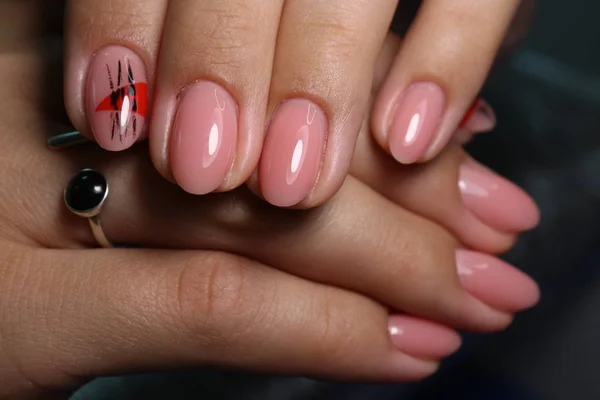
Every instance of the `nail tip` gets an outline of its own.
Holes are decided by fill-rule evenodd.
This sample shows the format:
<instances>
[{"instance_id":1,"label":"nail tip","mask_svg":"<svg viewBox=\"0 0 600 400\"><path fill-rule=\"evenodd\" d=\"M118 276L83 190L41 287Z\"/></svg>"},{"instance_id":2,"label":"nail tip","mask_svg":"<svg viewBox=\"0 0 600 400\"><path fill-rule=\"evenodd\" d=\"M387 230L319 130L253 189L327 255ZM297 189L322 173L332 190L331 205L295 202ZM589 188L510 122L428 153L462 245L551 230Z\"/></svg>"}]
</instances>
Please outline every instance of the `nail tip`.
<instances>
[{"instance_id":1,"label":"nail tip","mask_svg":"<svg viewBox=\"0 0 600 400\"><path fill-rule=\"evenodd\" d=\"M402 165L410 165L415 163L418 162L421 157L417 157L414 155L409 155L403 154L403 152L397 150L395 151L390 148L390 152L392 156L396 161L397 162Z\"/></svg>"},{"instance_id":2,"label":"nail tip","mask_svg":"<svg viewBox=\"0 0 600 400\"><path fill-rule=\"evenodd\" d=\"M182 182L181 180L178 180L176 175L174 175L175 181L180 188L187 193L191 195L197 196L201 196L210 194L215 192L221 185L214 186L216 185L204 186L200 185L196 185L195 182L193 183Z\"/></svg>"},{"instance_id":3,"label":"nail tip","mask_svg":"<svg viewBox=\"0 0 600 400\"><path fill-rule=\"evenodd\" d=\"M457 250L457 266L459 270L466 265L472 273L467 275L459 273L459 278L467 291L479 301L496 311L503 314L519 312L533 307L538 304L541 292L538 283L524 272L500 259L486 254L467 250Z\"/></svg>"}]
</instances>

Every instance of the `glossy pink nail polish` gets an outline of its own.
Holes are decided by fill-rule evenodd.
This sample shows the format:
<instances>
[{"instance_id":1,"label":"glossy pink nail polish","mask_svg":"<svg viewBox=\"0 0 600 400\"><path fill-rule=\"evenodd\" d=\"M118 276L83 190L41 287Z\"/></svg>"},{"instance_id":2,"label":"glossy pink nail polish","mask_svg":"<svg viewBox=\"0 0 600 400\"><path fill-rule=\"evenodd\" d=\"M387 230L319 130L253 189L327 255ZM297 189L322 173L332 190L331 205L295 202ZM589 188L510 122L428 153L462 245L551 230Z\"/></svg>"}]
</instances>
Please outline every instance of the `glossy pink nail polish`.
<instances>
[{"instance_id":1,"label":"glossy pink nail polish","mask_svg":"<svg viewBox=\"0 0 600 400\"><path fill-rule=\"evenodd\" d=\"M397 315L389 317L388 328L392 342L397 350L412 357L429 360L438 360L454 353L461 346L461 338L454 330L436 323L415 317L404 315Z\"/></svg>"},{"instance_id":2,"label":"glossy pink nail polish","mask_svg":"<svg viewBox=\"0 0 600 400\"><path fill-rule=\"evenodd\" d=\"M144 129L148 110L148 87L146 71L144 63L132 50L122 46L108 46L100 50L94 55L87 78L86 97L86 113L93 134L98 144L103 148L110 151L118 151L126 149L135 143Z\"/></svg>"},{"instance_id":3,"label":"glossy pink nail polish","mask_svg":"<svg viewBox=\"0 0 600 400\"><path fill-rule=\"evenodd\" d=\"M176 116L171 139L170 154L171 169L176 182L186 191L193 194L206 194L215 190L222 185L230 170L233 161L238 131L238 113L237 104L231 95L222 87L215 83L207 81L200 81L184 89Z\"/></svg>"},{"instance_id":4,"label":"glossy pink nail polish","mask_svg":"<svg viewBox=\"0 0 600 400\"><path fill-rule=\"evenodd\" d=\"M459 186L463 201L466 207L485 224L500 231L509 232L519 232L534 228L539 222L539 211L534 201L520 188L469 157L460 167Z\"/></svg>"},{"instance_id":5,"label":"glossy pink nail polish","mask_svg":"<svg viewBox=\"0 0 600 400\"><path fill-rule=\"evenodd\" d=\"M445 108L446 99L444 91L437 84L430 82L414 83L407 88L399 100L393 119L389 128L388 139L391 154L399 162L405 164L411 164L421 159L426 153L432 143L440 125Z\"/></svg>"},{"instance_id":6,"label":"glossy pink nail polish","mask_svg":"<svg viewBox=\"0 0 600 400\"><path fill-rule=\"evenodd\" d=\"M262 195L271 204L282 207L288 207L298 204L310 194L316 182L321 164L324 150L327 130L327 119L323 111L314 103L306 99L293 99L283 102L277 110L270 125L265 141L259 169L259 183Z\"/></svg>"},{"instance_id":7,"label":"glossy pink nail polish","mask_svg":"<svg viewBox=\"0 0 600 400\"><path fill-rule=\"evenodd\" d=\"M516 268L495 257L481 253L464 250L456 250L456 261L459 278L463 286L469 293L484 303L498 310L509 312L515 312L530 308L539 302L540 294L538 285L528 276Z\"/></svg>"},{"instance_id":8,"label":"glossy pink nail polish","mask_svg":"<svg viewBox=\"0 0 600 400\"><path fill-rule=\"evenodd\" d=\"M495 127L496 123L495 113L491 107L485 100L479 98L474 101L472 106L465 115L459 127L474 133L481 133L490 131Z\"/></svg>"}]
</instances>

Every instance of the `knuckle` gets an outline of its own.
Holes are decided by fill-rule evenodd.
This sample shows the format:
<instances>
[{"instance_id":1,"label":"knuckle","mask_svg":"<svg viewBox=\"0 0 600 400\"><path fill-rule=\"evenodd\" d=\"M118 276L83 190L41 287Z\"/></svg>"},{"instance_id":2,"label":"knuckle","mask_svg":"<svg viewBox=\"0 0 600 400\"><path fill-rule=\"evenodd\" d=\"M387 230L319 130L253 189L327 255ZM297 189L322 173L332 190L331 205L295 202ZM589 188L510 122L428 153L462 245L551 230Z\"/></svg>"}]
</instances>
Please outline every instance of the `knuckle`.
<instances>
[{"instance_id":1,"label":"knuckle","mask_svg":"<svg viewBox=\"0 0 600 400\"><path fill-rule=\"evenodd\" d=\"M406 226L400 228L395 224L388 229L403 229L401 232L394 231L385 236L385 242L383 246L393 252L390 259L395 261L391 272L393 278L406 282L413 282L420 285L426 284L432 280L422 280L423 276L429 276L433 270L439 270L453 258L456 241L450 233L432 222L419 218L408 230Z\"/></svg>"},{"instance_id":2,"label":"knuckle","mask_svg":"<svg viewBox=\"0 0 600 400\"><path fill-rule=\"evenodd\" d=\"M362 46L366 44L363 28L359 18L362 14L349 5L332 3L323 8L322 10L311 12L302 27L308 44L316 42L321 44L323 54L320 56L325 56L331 61L345 61L349 60L350 50L354 51Z\"/></svg>"},{"instance_id":3,"label":"knuckle","mask_svg":"<svg viewBox=\"0 0 600 400\"><path fill-rule=\"evenodd\" d=\"M320 317L314 319L322 322L317 327L316 336L315 356L319 359L328 360L328 363L336 365L345 365L353 353L353 349L360 340L357 333L361 331L355 329L356 321L354 317L356 313L349 313L344 311L340 306L339 302L330 298L326 298L319 302L316 314ZM348 310L353 310L353 308L345 308Z\"/></svg>"},{"instance_id":4,"label":"knuckle","mask_svg":"<svg viewBox=\"0 0 600 400\"><path fill-rule=\"evenodd\" d=\"M135 7L132 9L127 9L107 2L105 7L98 9L94 7L86 7L83 2L76 7L81 8L74 13L82 17L72 20L74 29L82 35L81 40L84 46L97 47L98 43L104 43L107 37L117 40L123 40L132 38L136 38L140 42L146 41L144 35L140 35L140 32L155 32L156 14L154 11L148 10L141 7ZM149 46L156 46L151 39L157 39L152 35L147 35L151 37L145 44ZM88 29L92 25L95 29Z\"/></svg>"},{"instance_id":5,"label":"knuckle","mask_svg":"<svg viewBox=\"0 0 600 400\"><path fill-rule=\"evenodd\" d=\"M178 271L177 298L177 308L178 318L184 328L200 339L209 342L212 347L228 346L235 337L251 329L257 322L260 316L260 306L262 298L256 285L248 285L249 273L246 265L240 258L219 253L214 253L203 258L201 263L196 260L188 263Z\"/></svg>"},{"instance_id":6,"label":"knuckle","mask_svg":"<svg viewBox=\"0 0 600 400\"><path fill-rule=\"evenodd\" d=\"M190 25L188 31L197 32L201 35L203 44L202 48L195 51L202 51L202 57L206 63L215 64L231 64L236 65L236 61L242 65L245 58L257 55L256 48L266 45L264 40L256 40L256 33L262 29L258 24L263 18L257 14L256 5L246 0L235 0L231 2L209 2L205 6L201 1L195 8L194 13L199 18L185 18ZM198 25L197 20L202 20L202 24Z\"/></svg>"}]
</instances>

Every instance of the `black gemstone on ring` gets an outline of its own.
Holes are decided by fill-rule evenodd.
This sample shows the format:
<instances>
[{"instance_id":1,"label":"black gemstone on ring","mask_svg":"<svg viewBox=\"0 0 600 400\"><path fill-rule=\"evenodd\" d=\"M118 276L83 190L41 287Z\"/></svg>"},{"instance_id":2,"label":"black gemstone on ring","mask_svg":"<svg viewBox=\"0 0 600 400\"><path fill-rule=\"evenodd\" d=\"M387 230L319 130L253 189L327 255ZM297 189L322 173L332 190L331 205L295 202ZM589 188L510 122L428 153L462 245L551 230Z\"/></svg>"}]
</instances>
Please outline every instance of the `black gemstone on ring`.
<instances>
[{"instance_id":1,"label":"black gemstone on ring","mask_svg":"<svg viewBox=\"0 0 600 400\"><path fill-rule=\"evenodd\" d=\"M89 212L100 206L106 197L108 188L106 178L100 173L90 169L84 169L72 177L66 188L64 197L67 206L74 212Z\"/></svg>"}]
</instances>

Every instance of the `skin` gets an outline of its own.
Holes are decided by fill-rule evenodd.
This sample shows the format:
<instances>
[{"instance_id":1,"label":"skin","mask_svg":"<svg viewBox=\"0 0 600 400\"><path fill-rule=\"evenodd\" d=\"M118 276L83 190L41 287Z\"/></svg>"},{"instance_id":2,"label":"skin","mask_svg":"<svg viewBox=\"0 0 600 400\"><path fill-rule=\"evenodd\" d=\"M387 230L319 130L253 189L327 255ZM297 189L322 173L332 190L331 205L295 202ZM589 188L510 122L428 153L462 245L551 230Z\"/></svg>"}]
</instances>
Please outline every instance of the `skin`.
<instances>
[{"instance_id":1,"label":"skin","mask_svg":"<svg viewBox=\"0 0 600 400\"><path fill-rule=\"evenodd\" d=\"M93 54L106 45L124 46L137 54L146 66L154 113L140 139L149 137L151 158L160 174L192 193L231 190L250 180L251 190L276 205L310 208L323 203L336 193L350 169L353 152L363 120L372 106L371 127L376 143L386 152L390 152L389 131L400 97L412 83L421 81L434 82L445 94L444 109L434 136L408 163L430 161L444 149L479 91L518 7L520 1L424 0L407 34L404 45L395 51L389 73L373 104L367 102L376 61L398 2L393 0L340 0L324 2L315 0L272 0L261 2L249 0L210 1L128 0L75 0L67 2L65 92L66 108L76 128L90 136L90 111L85 111L86 81ZM173 175L173 167L179 157L172 149L174 123L182 95L189 86L198 81L214 82L230 94L238 110L234 157L229 168L216 185L200 189L181 176L190 166L176 168L178 177ZM274 194L274 179L268 167L271 153L277 153L281 146L269 143L267 132L280 106L295 98L309 99L322 113L327 127L316 180L307 187L311 190L288 202ZM463 65L469 65L467 75Z\"/></svg>"},{"instance_id":2,"label":"skin","mask_svg":"<svg viewBox=\"0 0 600 400\"><path fill-rule=\"evenodd\" d=\"M62 153L49 152L44 145L45 134L62 121L53 96L57 91L50 67L58 61L48 34L29 22L37 8L21 8L19 4L0 13L0 26L10 26L18 51L4 51L0 58L0 91L15 94L0 101L0 169L0 339L0 398L58 398L95 375L213 365L340 379L390 381L407 381L424 378L436 369L437 361L415 359L392 349L387 330L389 307L455 326L483 332L505 328L516 310L497 310L470 296L457 279L453 253L458 241L448 230L470 237L450 222L462 206L458 201L435 205L410 206L409 197L383 195L372 189L399 173L398 165L381 169L380 180L351 177L329 204L304 214L270 208L243 190L201 200L184 194L155 174L141 147L129 155L110 155L88 145ZM86 223L65 211L60 202L64 183L83 164L103 171L111 183L111 200L103 215L107 235L117 242L138 244L143 248L90 250L93 241ZM458 148L446 153L445 162L418 170L424 181L439 182L445 168L458 166L465 155ZM517 233L492 235L486 246L507 249ZM456 176L439 195L458 199ZM377 157L364 146L363 157ZM412 190L419 196L418 186L408 186Z\"/></svg>"}]
</instances>

